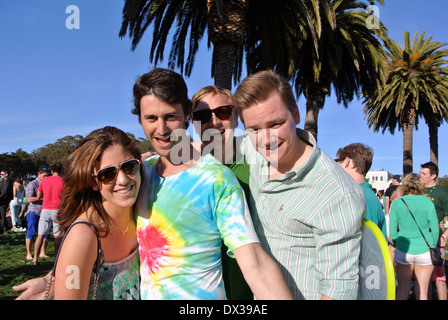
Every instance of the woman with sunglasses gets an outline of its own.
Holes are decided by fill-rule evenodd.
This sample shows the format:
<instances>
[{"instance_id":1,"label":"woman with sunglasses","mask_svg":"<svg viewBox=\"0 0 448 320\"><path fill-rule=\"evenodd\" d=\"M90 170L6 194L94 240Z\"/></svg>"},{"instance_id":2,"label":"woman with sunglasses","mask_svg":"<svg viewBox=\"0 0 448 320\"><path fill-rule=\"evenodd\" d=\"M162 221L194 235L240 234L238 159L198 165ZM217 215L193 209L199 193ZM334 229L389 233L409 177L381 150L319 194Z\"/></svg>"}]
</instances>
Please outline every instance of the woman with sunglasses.
<instances>
[{"instance_id":1,"label":"woman with sunglasses","mask_svg":"<svg viewBox=\"0 0 448 320\"><path fill-rule=\"evenodd\" d=\"M133 211L133 206L136 200L141 183L140 168L140 152L138 146L122 131L113 127L106 127L94 131L81 141L75 151L69 156L60 209L58 213L58 220L65 237L55 262L54 299L92 299L94 289L93 272L95 266L101 263L98 285L96 289L96 299L101 300L139 299L139 260L136 227ZM28 290L17 299L26 299L42 290L42 279L49 280L50 274L43 278L33 279L13 289L20 291L24 289Z\"/></svg>"}]
</instances>

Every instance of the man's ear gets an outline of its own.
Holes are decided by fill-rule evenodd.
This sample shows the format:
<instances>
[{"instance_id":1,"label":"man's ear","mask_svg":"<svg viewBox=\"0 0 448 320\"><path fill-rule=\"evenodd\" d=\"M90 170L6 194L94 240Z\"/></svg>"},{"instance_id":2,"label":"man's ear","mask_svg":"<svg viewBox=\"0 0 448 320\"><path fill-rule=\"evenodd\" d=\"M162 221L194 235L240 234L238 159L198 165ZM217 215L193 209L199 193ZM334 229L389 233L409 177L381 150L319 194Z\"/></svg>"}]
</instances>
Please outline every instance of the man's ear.
<instances>
[{"instance_id":1,"label":"man's ear","mask_svg":"<svg viewBox=\"0 0 448 320\"><path fill-rule=\"evenodd\" d=\"M347 157L344 157L346 158L342 160L342 163L344 168L348 168L350 165L351 159Z\"/></svg>"},{"instance_id":2,"label":"man's ear","mask_svg":"<svg viewBox=\"0 0 448 320\"><path fill-rule=\"evenodd\" d=\"M296 126L300 124L300 114L299 110L296 110L295 115L295 120L294 118Z\"/></svg>"}]
</instances>

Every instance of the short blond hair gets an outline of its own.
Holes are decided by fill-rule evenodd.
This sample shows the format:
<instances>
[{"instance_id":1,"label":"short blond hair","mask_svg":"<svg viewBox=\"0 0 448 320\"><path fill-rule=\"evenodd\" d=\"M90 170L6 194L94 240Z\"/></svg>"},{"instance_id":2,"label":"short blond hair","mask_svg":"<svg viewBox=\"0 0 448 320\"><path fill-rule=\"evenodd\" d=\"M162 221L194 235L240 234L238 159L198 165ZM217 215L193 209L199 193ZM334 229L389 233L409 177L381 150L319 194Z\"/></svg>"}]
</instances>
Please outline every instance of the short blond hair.
<instances>
[{"instance_id":1,"label":"short blond hair","mask_svg":"<svg viewBox=\"0 0 448 320\"><path fill-rule=\"evenodd\" d=\"M192 100L192 110L194 110L197 106L199 102L203 100L206 95L211 94L215 95L220 94L225 95L231 102L233 106L234 102L234 98L232 93L230 90L214 85L209 85L211 86L207 86L200 89L193 95Z\"/></svg>"}]
</instances>

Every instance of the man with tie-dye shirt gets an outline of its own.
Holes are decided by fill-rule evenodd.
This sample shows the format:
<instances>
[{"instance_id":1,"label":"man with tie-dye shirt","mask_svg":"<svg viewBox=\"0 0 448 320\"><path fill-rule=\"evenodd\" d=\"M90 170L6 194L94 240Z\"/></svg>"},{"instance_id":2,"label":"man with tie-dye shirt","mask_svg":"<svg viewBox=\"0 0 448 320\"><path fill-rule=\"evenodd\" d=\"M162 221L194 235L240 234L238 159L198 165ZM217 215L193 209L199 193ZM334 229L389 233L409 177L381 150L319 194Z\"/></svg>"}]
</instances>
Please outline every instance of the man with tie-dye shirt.
<instances>
[{"instance_id":1,"label":"man with tie-dye shirt","mask_svg":"<svg viewBox=\"0 0 448 320\"><path fill-rule=\"evenodd\" d=\"M228 254L234 256L255 296L259 299L291 299L292 296L278 266L262 248L255 233L242 189L231 171L209 155L203 157L196 153L185 133L191 110L191 103L188 97L186 84L180 74L164 69L155 69L139 78L134 86L134 108L132 112L138 116L146 136L151 143L157 155L144 162L144 179L136 207L137 229L141 262L141 299L225 299L225 292L222 278L221 255L222 239L229 249Z\"/></svg>"}]
</instances>

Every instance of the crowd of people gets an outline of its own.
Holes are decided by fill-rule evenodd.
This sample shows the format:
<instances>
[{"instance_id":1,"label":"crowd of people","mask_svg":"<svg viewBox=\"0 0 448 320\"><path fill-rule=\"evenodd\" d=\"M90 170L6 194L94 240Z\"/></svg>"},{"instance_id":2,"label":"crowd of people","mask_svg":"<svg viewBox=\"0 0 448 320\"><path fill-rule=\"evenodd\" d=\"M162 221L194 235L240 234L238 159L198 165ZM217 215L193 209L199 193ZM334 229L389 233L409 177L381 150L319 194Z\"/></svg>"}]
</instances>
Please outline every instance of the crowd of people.
<instances>
[{"instance_id":1,"label":"crowd of people","mask_svg":"<svg viewBox=\"0 0 448 320\"><path fill-rule=\"evenodd\" d=\"M64 187L62 177L60 177L62 170L62 165L57 163L50 168L45 166L39 168L35 179L29 182L24 186L21 178L15 178L13 184L10 170L2 170L1 174L0 191L0 204L1 224L0 233L5 235L9 228L7 217L9 211L12 232L26 232L25 249L26 247L26 259L33 265L38 265L38 257L47 258L46 251L47 245L50 237L54 235L55 241L55 249L58 250L58 241L62 233L58 229L58 225L56 217L59 206L62 191ZM46 176L45 183L41 183ZM34 251L32 247L35 240ZM57 183L53 183L56 179Z\"/></svg>"},{"instance_id":2,"label":"crowd of people","mask_svg":"<svg viewBox=\"0 0 448 320\"><path fill-rule=\"evenodd\" d=\"M22 293L18 299L42 298L49 282L55 284L50 295L57 299L251 299L357 299L362 219L374 221L389 243L397 272L397 299L408 299L414 277L417 299L428 299L430 276L434 274L439 299L446 299L446 279L443 267L433 267L416 226L403 203L406 202L433 247L444 250L448 233L443 224L448 214L448 192L436 184L438 169L432 163L423 165L420 174L394 178L392 189L384 192L384 204L379 199L365 179L373 158L373 150L365 144L356 143L340 148L335 160L320 149L312 135L298 128L300 116L292 88L288 82L273 71L262 71L244 79L233 94L228 90L213 86L205 87L189 98L184 78L171 70L156 68L140 77L133 87L135 114L156 153L141 155L125 133L113 126L96 130L83 139L68 160L63 177L63 187L53 197L62 200L56 205L46 206L39 191L40 185L45 185L47 171L39 169L38 178L27 186L28 214L34 212L33 227L38 219L46 220L38 230L34 253L26 249L36 264L41 242L51 222L57 236L64 236L58 245L54 271L43 278L32 279L14 288ZM80 288L66 287L71 274L64 271L73 264L80 269ZM200 142L191 142L185 131L191 121L200 138ZM243 122L247 135L233 136L239 120Z\"/></svg>"}]
</instances>

